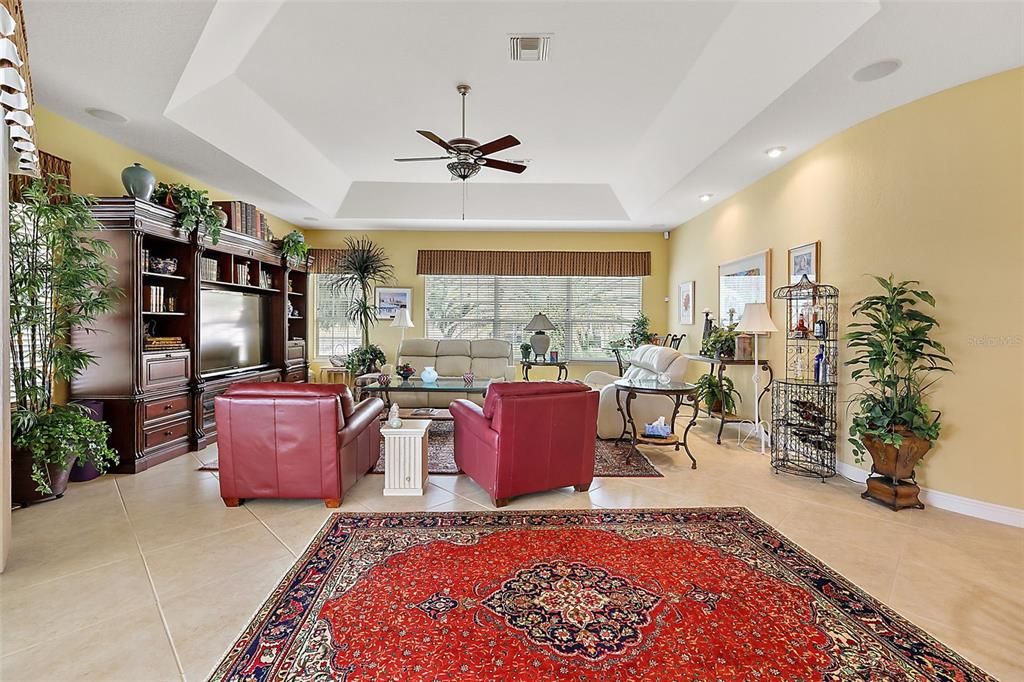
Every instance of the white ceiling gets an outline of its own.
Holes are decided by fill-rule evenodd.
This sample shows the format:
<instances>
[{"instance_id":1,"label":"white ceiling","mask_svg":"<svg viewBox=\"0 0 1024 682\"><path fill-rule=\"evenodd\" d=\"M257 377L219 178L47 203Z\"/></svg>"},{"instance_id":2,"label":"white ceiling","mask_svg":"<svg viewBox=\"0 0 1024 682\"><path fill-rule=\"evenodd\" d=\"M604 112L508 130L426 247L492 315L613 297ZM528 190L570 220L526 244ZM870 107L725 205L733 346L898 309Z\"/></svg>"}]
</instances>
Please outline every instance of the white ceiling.
<instances>
[{"instance_id":1,"label":"white ceiling","mask_svg":"<svg viewBox=\"0 0 1024 682\"><path fill-rule=\"evenodd\" d=\"M863 0L823 2L456 1L160 0L33 0L25 5L36 97L42 105L302 226L364 229L661 229L685 221L835 133L880 112L954 85L1024 64L1024 4L1013 2L882 2ZM449 182L442 162L395 164L393 156L433 156L441 150L414 132L426 128L448 139L459 134L459 81L474 86L467 103L467 134L483 142L511 132L524 143L495 157L531 160L522 176L485 169L467 183ZM550 62L510 63L507 35L522 32L552 33ZM849 78L856 69L885 57L901 59L904 67L884 80L863 84ZM100 121L83 113L89 107L107 108L131 119L123 126ZM789 147L782 159L770 160L762 152L775 144ZM707 204L696 199L704 191L715 195Z\"/></svg>"}]
</instances>

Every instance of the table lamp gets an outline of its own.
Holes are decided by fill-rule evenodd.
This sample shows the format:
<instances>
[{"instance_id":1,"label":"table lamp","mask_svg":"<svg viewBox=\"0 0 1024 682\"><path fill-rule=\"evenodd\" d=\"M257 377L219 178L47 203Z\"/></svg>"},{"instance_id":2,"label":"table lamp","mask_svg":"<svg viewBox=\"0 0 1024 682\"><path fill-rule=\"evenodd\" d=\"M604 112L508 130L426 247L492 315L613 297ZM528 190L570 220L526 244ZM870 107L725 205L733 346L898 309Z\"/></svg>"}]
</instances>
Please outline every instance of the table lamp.
<instances>
[{"instance_id":1,"label":"table lamp","mask_svg":"<svg viewBox=\"0 0 1024 682\"><path fill-rule=\"evenodd\" d=\"M544 314L539 312L535 315L524 329L524 331L532 331L535 333L530 337L530 342L534 355L534 361L539 357L546 361L546 355L550 346L550 337L544 332L556 329L549 319Z\"/></svg>"},{"instance_id":2,"label":"table lamp","mask_svg":"<svg viewBox=\"0 0 1024 682\"><path fill-rule=\"evenodd\" d=\"M779 331L770 316L767 303L747 303L743 311L742 318L735 331L752 334L754 338L754 369L753 374L756 428L760 441L760 451L763 455L765 451L765 429L759 413L760 375L761 370L759 357L758 338L760 334L766 334Z\"/></svg>"},{"instance_id":3,"label":"table lamp","mask_svg":"<svg viewBox=\"0 0 1024 682\"><path fill-rule=\"evenodd\" d=\"M405 330L414 327L408 308L404 305L399 307L393 320L391 326L401 329L401 341L404 342ZM401 343L396 351L396 364L400 362Z\"/></svg>"}]
</instances>

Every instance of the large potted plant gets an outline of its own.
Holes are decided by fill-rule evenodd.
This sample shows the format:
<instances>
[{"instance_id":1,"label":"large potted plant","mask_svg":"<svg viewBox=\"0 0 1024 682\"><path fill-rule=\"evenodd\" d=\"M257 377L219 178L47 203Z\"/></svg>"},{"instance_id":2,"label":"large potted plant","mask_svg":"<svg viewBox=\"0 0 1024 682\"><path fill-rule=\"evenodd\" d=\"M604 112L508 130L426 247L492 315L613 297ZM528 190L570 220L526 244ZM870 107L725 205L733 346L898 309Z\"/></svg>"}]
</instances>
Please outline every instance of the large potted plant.
<instances>
[{"instance_id":1,"label":"large potted plant","mask_svg":"<svg viewBox=\"0 0 1024 682\"><path fill-rule=\"evenodd\" d=\"M735 330L736 324L733 324L722 327L718 326L712 326L710 333L702 340L701 354L707 357L720 358L734 358L736 350L736 340L739 335Z\"/></svg>"},{"instance_id":2,"label":"large potted plant","mask_svg":"<svg viewBox=\"0 0 1024 682\"><path fill-rule=\"evenodd\" d=\"M858 301L852 308L854 320L845 338L853 356L844 364L853 368L851 374L859 389L852 397L851 405L856 411L850 425L850 438L856 462L863 462L865 453L872 457L872 475L862 496L884 502L895 510L910 507L923 508L914 474L915 467L940 435L939 413L930 409L926 399L937 378L932 374L950 371L952 364L942 344L931 336L939 322L921 309L922 305L935 307L934 297L914 280L898 281L891 275L887 278L874 276L882 291Z\"/></svg>"},{"instance_id":3,"label":"large potted plant","mask_svg":"<svg viewBox=\"0 0 1024 682\"><path fill-rule=\"evenodd\" d=\"M370 329L377 320L377 309L372 300L372 290L375 285L390 284L394 275L394 270L384 249L369 239L362 237L346 237L338 272L329 283L331 290L351 301L345 316L359 325L361 334L361 348L370 348ZM363 365L362 369L368 372L376 371L376 355L371 352L363 355L371 361L370 366ZM360 349L356 349L351 355L356 355ZM381 357L380 362L386 361Z\"/></svg>"},{"instance_id":4,"label":"large potted plant","mask_svg":"<svg viewBox=\"0 0 1024 682\"><path fill-rule=\"evenodd\" d=\"M647 315L641 310L633 320L628 336L628 341L631 347L636 348L642 345L651 343L655 340L656 336L650 329L650 321Z\"/></svg>"},{"instance_id":5,"label":"large potted plant","mask_svg":"<svg viewBox=\"0 0 1024 682\"><path fill-rule=\"evenodd\" d=\"M117 461L117 453L106 445L110 426L90 418L82 406L54 404L54 383L69 381L96 359L92 354L68 343L72 328L88 331L97 316L112 309L119 292L112 284L112 271L106 260L112 251L108 243L91 234L99 227L88 209L95 199L73 193L63 177L52 175L34 181L22 192L21 201L12 205L10 217L10 326L11 367L15 406L12 415L12 500L24 504L63 494L71 464L77 459L87 461L102 472Z\"/></svg>"}]
</instances>

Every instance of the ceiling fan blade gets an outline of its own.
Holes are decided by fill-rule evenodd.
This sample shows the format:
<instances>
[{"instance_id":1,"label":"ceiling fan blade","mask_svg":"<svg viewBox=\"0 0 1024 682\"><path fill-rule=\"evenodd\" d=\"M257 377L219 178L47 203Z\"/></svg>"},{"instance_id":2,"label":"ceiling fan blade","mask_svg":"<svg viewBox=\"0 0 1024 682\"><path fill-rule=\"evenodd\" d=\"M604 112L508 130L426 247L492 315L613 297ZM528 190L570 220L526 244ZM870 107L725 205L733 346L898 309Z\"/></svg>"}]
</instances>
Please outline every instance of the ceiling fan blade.
<instances>
[{"instance_id":1,"label":"ceiling fan blade","mask_svg":"<svg viewBox=\"0 0 1024 682\"><path fill-rule=\"evenodd\" d=\"M417 132L429 140L451 152L457 151L443 139L434 133L429 131L417 130Z\"/></svg>"},{"instance_id":2,"label":"ceiling fan blade","mask_svg":"<svg viewBox=\"0 0 1024 682\"><path fill-rule=\"evenodd\" d=\"M438 156L436 157L421 157L399 158L395 158L394 161L399 162L424 161L441 160L448 160L452 157L446 156Z\"/></svg>"},{"instance_id":3,"label":"ceiling fan blade","mask_svg":"<svg viewBox=\"0 0 1024 682\"><path fill-rule=\"evenodd\" d=\"M484 156L504 150L520 144L520 141L512 135L507 135L479 146L473 150L474 155L480 156Z\"/></svg>"},{"instance_id":4,"label":"ceiling fan blade","mask_svg":"<svg viewBox=\"0 0 1024 682\"><path fill-rule=\"evenodd\" d=\"M488 159L478 159L477 162L489 168L516 173L521 173L527 169L527 166L521 164L494 159Z\"/></svg>"}]
</instances>

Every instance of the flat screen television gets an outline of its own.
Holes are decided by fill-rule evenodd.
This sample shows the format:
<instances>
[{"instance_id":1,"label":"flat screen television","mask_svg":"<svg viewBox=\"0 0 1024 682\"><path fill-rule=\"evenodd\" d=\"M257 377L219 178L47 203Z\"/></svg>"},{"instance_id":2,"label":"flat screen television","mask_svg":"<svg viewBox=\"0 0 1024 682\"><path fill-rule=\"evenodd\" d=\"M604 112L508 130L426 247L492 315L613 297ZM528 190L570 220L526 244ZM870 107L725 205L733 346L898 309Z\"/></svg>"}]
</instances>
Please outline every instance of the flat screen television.
<instances>
[{"instance_id":1,"label":"flat screen television","mask_svg":"<svg viewBox=\"0 0 1024 682\"><path fill-rule=\"evenodd\" d=\"M200 372L205 375L221 373L264 365L267 361L267 337L264 322L268 317L267 305L270 299L256 294L208 289L201 291L201 315Z\"/></svg>"}]
</instances>

